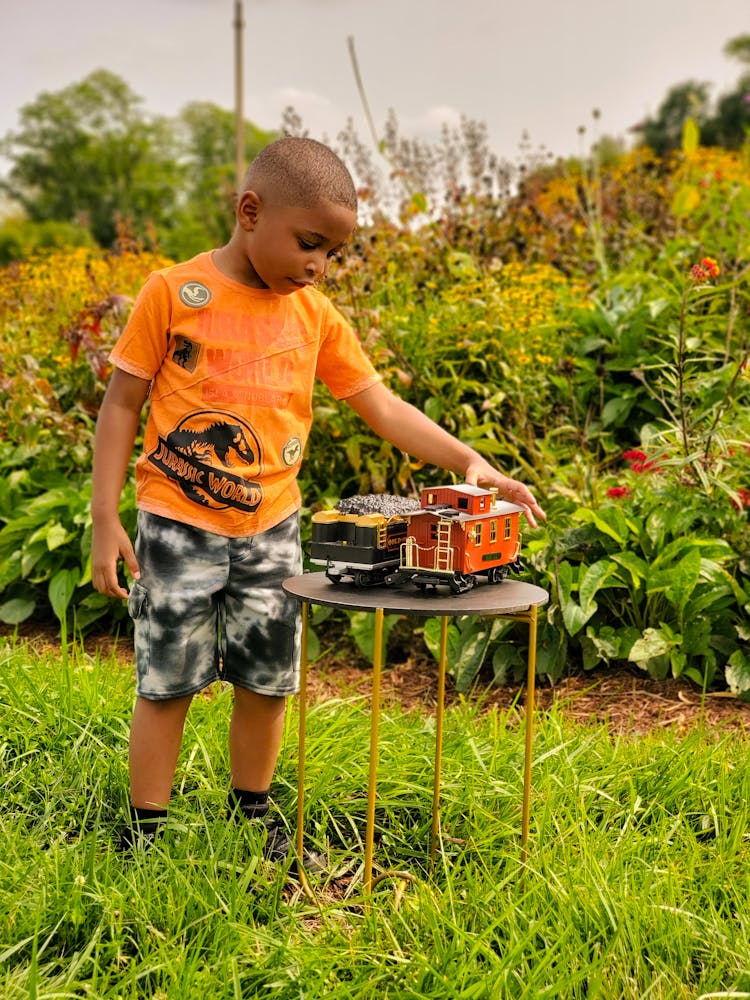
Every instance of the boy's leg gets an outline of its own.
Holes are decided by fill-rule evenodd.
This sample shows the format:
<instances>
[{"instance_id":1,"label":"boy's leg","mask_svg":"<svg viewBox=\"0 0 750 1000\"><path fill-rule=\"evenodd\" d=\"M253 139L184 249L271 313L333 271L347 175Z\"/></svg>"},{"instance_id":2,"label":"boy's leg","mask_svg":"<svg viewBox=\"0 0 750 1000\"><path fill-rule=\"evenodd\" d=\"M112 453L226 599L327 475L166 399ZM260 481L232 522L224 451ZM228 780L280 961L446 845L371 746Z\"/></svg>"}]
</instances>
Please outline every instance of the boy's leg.
<instances>
[{"instance_id":1,"label":"boy's leg","mask_svg":"<svg viewBox=\"0 0 750 1000\"><path fill-rule=\"evenodd\" d=\"M183 697L156 701L137 696L130 732L129 758L131 802L134 807L151 810L166 810L169 801L187 713L193 695Z\"/></svg>"},{"instance_id":2,"label":"boy's leg","mask_svg":"<svg viewBox=\"0 0 750 1000\"><path fill-rule=\"evenodd\" d=\"M286 698L261 695L235 685L234 690L234 704L230 725L230 754L231 782L233 788L261 792L269 791L283 737Z\"/></svg>"}]
</instances>

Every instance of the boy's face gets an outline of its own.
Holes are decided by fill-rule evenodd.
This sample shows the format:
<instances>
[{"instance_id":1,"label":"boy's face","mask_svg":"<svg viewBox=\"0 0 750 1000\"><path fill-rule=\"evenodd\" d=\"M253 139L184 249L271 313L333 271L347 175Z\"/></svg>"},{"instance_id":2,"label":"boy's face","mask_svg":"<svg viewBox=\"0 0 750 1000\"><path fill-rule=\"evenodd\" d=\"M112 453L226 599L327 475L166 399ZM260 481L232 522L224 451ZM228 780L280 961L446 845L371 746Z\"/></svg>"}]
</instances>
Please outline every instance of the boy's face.
<instances>
[{"instance_id":1,"label":"boy's face","mask_svg":"<svg viewBox=\"0 0 750 1000\"><path fill-rule=\"evenodd\" d=\"M325 277L331 262L341 250L353 231L356 221L356 213L344 206L324 201L310 208L273 205L263 201L252 190L243 193L238 212L238 220L244 235L243 248L250 266L249 283L252 287L267 288L281 295L290 294Z\"/></svg>"}]
</instances>

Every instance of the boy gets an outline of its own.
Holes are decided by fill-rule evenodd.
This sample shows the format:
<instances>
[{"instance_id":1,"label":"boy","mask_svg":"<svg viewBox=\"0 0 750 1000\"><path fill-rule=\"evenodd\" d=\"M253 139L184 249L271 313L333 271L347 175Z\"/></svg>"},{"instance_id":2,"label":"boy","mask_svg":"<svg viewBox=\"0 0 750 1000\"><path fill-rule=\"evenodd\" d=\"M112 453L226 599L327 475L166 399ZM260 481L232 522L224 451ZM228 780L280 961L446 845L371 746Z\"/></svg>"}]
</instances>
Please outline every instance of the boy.
<instances>
[{"instance_id":1,"label":"boy","mask_svg":"<svg viewBox=\"0 0 750 1000\"><path fill-rule=\"evenodd\" d=\"M528 520L544 515L526 486L495 471L484 459L392 393L381 382L349 325L314 286L346 243L356 223L356 191L346 167L329 148L309 138L283 138L267 146L249 167L239 199L233 235L225 246L149 276L112 354L114 369L97 422L93 478L93 584L102 594L127 599L134 620L137 682L129 751L131 821L122 834L125 849L163 829L187 711L193 695L219 677L234 686L230 731L231 805L237 816L266 823L266 856L282 860L291 848L280 822L268 818L268 796L283 733L285 699L297 691L298 621L296 603L284 594L280 582L300 571L297 474L312 418L312 387L317 374L337 398L345 400L375 432L404 451L461 476L468 483L497 487L500 495L526 507ZM136 465L138 529L135 550L119 521L119 501L143 406L150 392L150 408L142 453ZM118 580L117 560L122 559L134 580L129 594Z\"/></svg>"}]
</instances>

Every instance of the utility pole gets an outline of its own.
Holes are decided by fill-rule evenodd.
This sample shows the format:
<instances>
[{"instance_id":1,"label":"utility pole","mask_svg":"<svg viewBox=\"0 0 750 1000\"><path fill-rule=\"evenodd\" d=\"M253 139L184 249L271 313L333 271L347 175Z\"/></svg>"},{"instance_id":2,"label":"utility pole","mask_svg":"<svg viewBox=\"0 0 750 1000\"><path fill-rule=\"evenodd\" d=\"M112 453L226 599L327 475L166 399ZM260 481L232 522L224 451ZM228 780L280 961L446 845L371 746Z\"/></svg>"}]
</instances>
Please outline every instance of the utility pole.
<instances>
[{"instance_id":1,"label":"utility pole","mask_svg":"<svg viewBox=\"0 0 750 1000\"><path fill-rule=\"evenodd\" d=\"M234 9L234 64L235 86L235 135L236 157L236 189L238 199L241 193L245 169L244 126L243 97L243 33L244 25L242 0L235 0Z\"/></svg>"}]
</instances>

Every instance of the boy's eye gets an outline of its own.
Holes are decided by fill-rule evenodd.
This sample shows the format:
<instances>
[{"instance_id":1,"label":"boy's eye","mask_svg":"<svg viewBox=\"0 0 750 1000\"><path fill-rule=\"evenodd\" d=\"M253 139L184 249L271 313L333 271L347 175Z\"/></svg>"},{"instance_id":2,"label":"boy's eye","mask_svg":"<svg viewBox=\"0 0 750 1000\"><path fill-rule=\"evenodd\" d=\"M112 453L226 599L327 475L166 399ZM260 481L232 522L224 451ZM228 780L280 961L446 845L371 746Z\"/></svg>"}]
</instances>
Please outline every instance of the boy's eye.
<instances>
[{"instance_id":1,"label":"boy's eye","mask_svg":"<svg viewBox=\"0 0 750 1000\"><path fill-rule=\"evenodd\" d=\"M316 244L310 242L299 237L298 242L301 249L308 251L316 249Z\"/></svg>"},{"instance_id":2,"label":"boy's eye","mask_svg":"<svg viewBox=\"0 0 750 1000\"><path fill-rule=\"evenodd\" d=\"M327 255L329 259L336 260L338 263L342 260L344 252L342 248L332 249L334 250L329 251Z\"/></svg>"}]
</instances>

